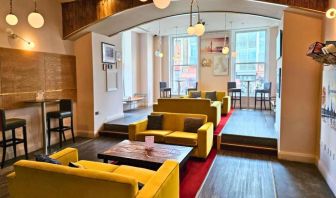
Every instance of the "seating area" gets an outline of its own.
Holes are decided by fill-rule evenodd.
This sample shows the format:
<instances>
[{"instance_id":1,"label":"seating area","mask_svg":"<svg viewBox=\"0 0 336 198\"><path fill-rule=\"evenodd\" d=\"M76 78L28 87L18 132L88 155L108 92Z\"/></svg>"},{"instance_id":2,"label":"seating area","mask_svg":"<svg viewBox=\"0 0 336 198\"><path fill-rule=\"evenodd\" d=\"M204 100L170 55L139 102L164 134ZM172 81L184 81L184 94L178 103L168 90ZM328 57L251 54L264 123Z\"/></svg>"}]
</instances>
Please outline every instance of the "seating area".
<instances>
[{"instance_id":1,"label":"seating area","mask_svg":"<svg viewBox=\"0 0 336 198\"><path fill-rule=\"evenodd\" d=\"M74 197L89 198L103 197L132 198L210 198L214 197L243 198L258 197L273 198L301 198L312 197L335 198L336 194L336 24L336 0L303 0L287 1L265 0L210 0L152 0L96 0L92 1L80 0L26 1L2 0L0 11L0 198L45 198L70 198Z\"/></svg>"}]
</instances>

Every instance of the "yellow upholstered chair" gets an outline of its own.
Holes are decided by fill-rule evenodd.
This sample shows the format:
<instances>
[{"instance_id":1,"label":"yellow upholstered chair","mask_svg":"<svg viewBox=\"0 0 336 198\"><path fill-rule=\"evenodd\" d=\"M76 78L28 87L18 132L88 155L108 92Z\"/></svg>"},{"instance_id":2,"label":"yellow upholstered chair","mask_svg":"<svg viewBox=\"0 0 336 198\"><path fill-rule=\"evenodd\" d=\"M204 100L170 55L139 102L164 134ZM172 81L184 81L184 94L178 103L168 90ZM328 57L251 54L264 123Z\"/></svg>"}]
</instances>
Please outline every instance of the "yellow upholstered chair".
<instances>
[{"instance_id":1,"label":"yellow upholstered chair","mask_svg":"<svg viewBox=\"0 0 336 198\"><path fill-rule=\"evenodd\" d=\"M226 92L222 91L216 91L217 101L221 102L221 108L222 106L221 113L226 115L227 114L230 112L231 108L231 97L226 94ZM184 98L191 98L193 92L197 92L195 91L190 91L186 97ZM206 92L207 91L201 91L201 98L205 98Z\"/></svg>"},{"instance_id":2,"label":"yellow upholstered chair","mask_svg":"<svg viewBox=\"0 0 336 198\"><path fill-rule=\"evenodd\" d=\"M147 119L129 125L129 139L135 141L144 141L145 136L154 136L155 142L171 144L187 146L194 147L192 155L196 157L202 158L206 158L211 150L213 143L213 122L207 122L207 116L199 114L170 113L164 112L155 112L151 115L163 115L163 130L147 130ZM184 120L189 117L198 118L203 118L203 126L198 129L197 133L187 132L184 131Z\"/></svg>"},{"instance_id":3,"label":"yellow upholstered chair","mask_svg":"<svg viewBox=\"0 0 336 198\"><path fill-rule=\"evenodd\" d=\"M56 159L62 163L62 165L58 165L41 162L22 160L14 164L14 172L7 176L9 187L10 196L14 198L28 198L26 197L39 198L79 197L86 198L104 198L108 197L129 198L139 197L144 198L150 198L159 197L168 198L172 197L176 198L179 197L179 166L177 162L168 160L156 171L124 165L120 166L98 162L78 160L78 153L76 149L71 148L67 148L49 157ZM76 162L85 168L76 168L68 167L68 162ZM144 184L143 188L139 190L138 182Z\"/></svg>"},{"instance_id":4,"label":"yellow upholstered chair","mask_svg":"<svg viewBox=\"0 0 336 198\"><path fill-rule=\"evenodd\" d=\"M215 127L218 125L221 119L221 102L218 101L212 102L208 99L188 99L180 98L176 99L158 99L158 103L153 105L153 108L154 112L168 112L177 113L198 114L203 114L207 115L207 117L208 121L213 123Z\"/></svg>"}]
</instances>

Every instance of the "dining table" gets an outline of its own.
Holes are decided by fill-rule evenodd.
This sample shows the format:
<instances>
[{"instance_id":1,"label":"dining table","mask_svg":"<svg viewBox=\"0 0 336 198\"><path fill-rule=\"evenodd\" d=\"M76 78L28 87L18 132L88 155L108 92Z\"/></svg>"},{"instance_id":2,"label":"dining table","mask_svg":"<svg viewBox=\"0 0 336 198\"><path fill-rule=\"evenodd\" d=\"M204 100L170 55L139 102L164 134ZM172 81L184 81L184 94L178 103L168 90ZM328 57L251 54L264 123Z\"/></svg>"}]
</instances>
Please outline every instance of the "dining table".
<instances>
[{"instance_id":1,"label":"dining table","mask_svg":"<svg viewBox=\"0 0 336 198\"><path fill-rule=\"evenodd\" d=\"M47 145L48 137L46 125L46 104L49 103L53 103L58 102L61 100L59 99L43 99L41 100L29 100L25 101L25 103L32 104L39 104L41 109L41 116L42 130L42 134L43 152L46 156L47 155L49 154Z\"/></svg>"}]
</instances>

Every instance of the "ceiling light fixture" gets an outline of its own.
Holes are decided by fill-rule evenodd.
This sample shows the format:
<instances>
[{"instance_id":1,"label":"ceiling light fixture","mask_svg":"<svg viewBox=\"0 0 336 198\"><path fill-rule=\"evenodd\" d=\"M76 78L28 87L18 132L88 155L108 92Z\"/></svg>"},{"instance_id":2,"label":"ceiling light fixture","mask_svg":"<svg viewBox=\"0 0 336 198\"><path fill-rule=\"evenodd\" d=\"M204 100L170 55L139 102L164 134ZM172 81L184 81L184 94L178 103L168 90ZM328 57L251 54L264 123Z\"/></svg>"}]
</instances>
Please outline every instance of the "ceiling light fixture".
<instances>
[{"instance_id":1,"label":"ceiling light fixture","mask_svg":"<svg viewBox=\"0 0 336 198\"><path fill-rule=\"evenodd\" d=\"M7 27L6 31L8 35L8 37L15 40L15 39L19 39L23 41L24 42L27 49L31 49L35 47L35 46L34 42L30 41L29 41L14 33L12 29L8 28Z\"/></svg>"},{"instance_id":2,"label":"ceiling light fixture","mask_svg":"<svg viewBox=\"0 0 336 198\"><path fill-rule=\"evenodd\" d=\"M163 54L161 50L162 48L161 35L160 24L160 20L159 22L159 31L158 35L159 41L159 49L157 49L154 53L154 54L156 57L163 58Z\"/></svg>"},{"instance_id":3,"label":"ceiling light fixture","mask_svg":"<svg viewBox=\"0 0 336 198\"><path fill-rule=\"evenodd\" d=\"M336 9L334 8L330 8L326 13L326 17L330 19L336 18Z\"/></svg>"},{"instance_id":4,"label":"ceiling light fixture","mask_svg":"<svg viewBox=\"0 0 336 198\"><path fill-rule=\"evenodd\" d=\"M37 28L37 29L42 27L44 24L44 19L42 15L37 11L37 0L34 0L35 7L34 11L29 14L28 17L28 22L33 28Z\"/></svg>"},{"instance_id":5,"label":"ceiling light fixture","mask_svg":"<svg viewBox=\"0 0 336 198\"><path fill-rule=\"evenodd\" d=\"M188 35L192 35L201 36L205 33L205 24L206 23L202 22L200 15L198 0L193 0L191 1L190 12L190 24L187 30ZM197 9L198 21L196 25L193 25L192 17L193 13L193 5L195 1L196 3Z\"/></svg>"},{"instance_id":6,"label":"ceiling light fixture","mask_svg":"<svg viewBox=\"0 0 336 198\"><path fill-rule=\"evenodd\" d=\"M12 0L10 0L10 10L9 14L7 14L5 19L7 23L8 24L12 26L16 25L18 23L18 19L16 15L13 14L12 9Z\"/></svg>"},{"instance_id":7,"label":"ceiling light fixture","mask_svg":"<svg viewBox=\"0 0 336 198\"><path fill-rule=\"evenodd\" d=\"M228 45L228 41L227 43L228 39L226 26L227 22L227 13L225 13L225 27L224 31L225 31L224 41L224 45L222 49L222 53L225 55L228 55L230 51L230 49Z\"/></svg>"},{"instance_id":8,"label":"ceiling light fixture","mask_svg":"<svg viewBox=\"0 0 336 198\"><path fill-rule=\"evenodd\" d=\"M155 6L160 9L164 9L168 7L170 4L171 0L153 0Z\"/></svg>"}]
</instances>

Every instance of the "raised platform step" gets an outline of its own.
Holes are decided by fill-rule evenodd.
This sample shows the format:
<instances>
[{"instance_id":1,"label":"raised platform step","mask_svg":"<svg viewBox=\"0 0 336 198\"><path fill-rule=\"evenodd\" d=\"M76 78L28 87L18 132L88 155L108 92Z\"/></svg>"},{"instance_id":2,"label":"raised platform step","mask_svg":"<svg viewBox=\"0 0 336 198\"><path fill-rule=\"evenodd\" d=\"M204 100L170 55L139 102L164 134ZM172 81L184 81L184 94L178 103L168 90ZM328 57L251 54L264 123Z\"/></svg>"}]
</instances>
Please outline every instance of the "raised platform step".
<instances>
[{"instance_id":1,"label":"raised platform step","mask_svg":"<svg viewBox=\"0 0 336 198\"><path fill-rule=\"evenodd\" d=\"M123 138L128 139L128 132L118 131L113 131L105 130L101 130L103 131L99 131L99 135L101 136L108 137Z\"/></svg>"},{"instance_id":2,"label":"raised platform step","mask_svg":"<svg viewBox=\"0 0 336 198\"><path fill-rule=\"evenodd\" d=\"M104 126L104 131L113 131L124 132L128 132L128 124L115 124L105 123Z\"/></svg>"},{"instance_id":3,"label":"raised platform step","mask_svg":"<svg viewBox=\"0 0 336 198\"><path fill-rule=\"evenodd\" d=\"M230 150L246 152L257 153L264 154L277 155L277 139L269 138L258 137L242 136L237 135L223 134L221 144L221 148L225 150Z\"/></svg>"}]
</instances>

